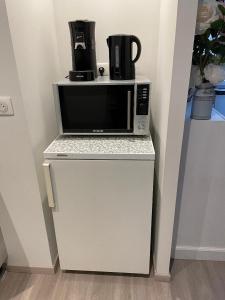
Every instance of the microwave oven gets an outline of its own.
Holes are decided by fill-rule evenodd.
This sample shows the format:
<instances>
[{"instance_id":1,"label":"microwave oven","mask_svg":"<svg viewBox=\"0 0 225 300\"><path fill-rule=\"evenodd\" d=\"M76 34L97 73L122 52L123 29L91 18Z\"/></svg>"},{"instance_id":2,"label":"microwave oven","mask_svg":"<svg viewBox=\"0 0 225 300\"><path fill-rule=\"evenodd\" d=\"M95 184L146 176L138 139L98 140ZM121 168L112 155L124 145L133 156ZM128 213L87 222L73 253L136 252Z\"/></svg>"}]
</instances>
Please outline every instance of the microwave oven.
<instances>
[{"instance_id":1,"label":"microwave oven","mask_svg":"<svg viewBox=\"0 0 225 300\"><path fill-rule=\"evenodd\" d=\"M53 85L57 118L59 129L61 135L149 135L150 111L150 105L149 101L151 92L151 84L149 80L145 79L126 80L122 81L111 80L104 76L98 77L95 81L83 82L73 82L66 80L58 82Z\"/></svg>"}]
</instances>

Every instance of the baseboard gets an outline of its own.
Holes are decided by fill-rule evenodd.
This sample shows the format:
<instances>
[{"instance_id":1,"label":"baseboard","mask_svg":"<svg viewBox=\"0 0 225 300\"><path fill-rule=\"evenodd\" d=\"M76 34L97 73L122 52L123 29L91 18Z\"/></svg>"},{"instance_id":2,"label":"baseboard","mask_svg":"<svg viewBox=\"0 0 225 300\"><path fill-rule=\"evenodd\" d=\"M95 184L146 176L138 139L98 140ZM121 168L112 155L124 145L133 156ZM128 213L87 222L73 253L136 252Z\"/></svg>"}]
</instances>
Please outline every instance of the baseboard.
<instances>
[{"instance_id":1,"label":"baseboard","mask_svg":"<svg viewBox=\"0 0 225 300\"><path fill-rule=\"evenodd\" d=\"M54 267L54 273L56 273L59 267L59 256L57 255L55 259L54 263L53 267L54 265L53 269Z\"/></svg>"},{"instance_id":2,"label":"baseboard","mask_svg":"<svg viewBox=\"0 0 225 300\"><path fill-rule=\"evenodd\" d=\"M203 247L183 246L177 246L175 250L175 253L174 258L177 259L181 259L200 260L204 260L221 261L225 261L225 248L207 247Z\"/></svg>"},{"instance_id":3,"label":"baseboard","mask_svg":"<svg viewBox=\"0 0 225 300\"><path fill-rule=\"evenodd\" d=\"M171 280L171 276L170 272L169 274L164 274L158 273L155 267L156 266L155 262L155 258L153 255L153 275L155 280L158 281L164 282L168 282Z\"/></svg>"},{"instance_id":4,"label":"baseboard","mask_svg":"<svg viewBox=\"0 0 225 300\"><path fill-rule=\"evenodd\" d=\"M171 280L171 276L169 275L163 275L155 273L154 274L154 279L157 281L166 282L170 282Z\"/></svg>"},{"instance_id":5,"label":"baseboard","mask_svg":"<svg viewBox=\"0 0 225 300\"><path fill-rule=\"evenodd\" d=\"M16 266L7 266L7 271L10 272L21 273L38 274L52 274L52 275L56 273L57 269L58 269L59 263L58 256L55 261L54 266L51 268L32 267Z\"/></svg>"},{"instance_id":6,"label":"baseboard","mask_svg":"<svg viewBox=\"0 0 225 300\"><path fill-rule=\"evenodd\" d=\"M7 254L5 246L2 239L1 241L0 239L0 267L6 262L7 258Z\"/></svg>"}]
</instances>

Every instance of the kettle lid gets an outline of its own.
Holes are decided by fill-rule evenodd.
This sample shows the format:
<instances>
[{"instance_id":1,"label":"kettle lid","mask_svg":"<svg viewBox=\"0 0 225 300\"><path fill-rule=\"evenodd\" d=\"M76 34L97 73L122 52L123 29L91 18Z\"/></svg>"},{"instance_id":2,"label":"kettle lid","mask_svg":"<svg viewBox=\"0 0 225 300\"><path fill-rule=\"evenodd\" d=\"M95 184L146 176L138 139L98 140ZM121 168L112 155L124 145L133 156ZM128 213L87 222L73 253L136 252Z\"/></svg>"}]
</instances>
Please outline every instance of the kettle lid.
<instances>
[{"instance_id":1,"label":"kettle lid","mask_svg":"<svg viewBox=\"0 0 225 300\"><path fill-rule=\"evenodd\" d=\"M85 23L83 24L88 23L95 23L95 21L91 21L87 19L83 19L85 20L80 20L70 21L67 23L72 24L82 24Z\"/></svg>"},{"instance_id":2,"label":"kettle lid","mask_svg":"<svg viewBox=\"0 0 225 300\"><path fill-rule=\"evenodd\" d=\"M108 36L110 37L130 37L133 35L127 34L115 34L113 35Z\"/></svg>"}]
</instances>

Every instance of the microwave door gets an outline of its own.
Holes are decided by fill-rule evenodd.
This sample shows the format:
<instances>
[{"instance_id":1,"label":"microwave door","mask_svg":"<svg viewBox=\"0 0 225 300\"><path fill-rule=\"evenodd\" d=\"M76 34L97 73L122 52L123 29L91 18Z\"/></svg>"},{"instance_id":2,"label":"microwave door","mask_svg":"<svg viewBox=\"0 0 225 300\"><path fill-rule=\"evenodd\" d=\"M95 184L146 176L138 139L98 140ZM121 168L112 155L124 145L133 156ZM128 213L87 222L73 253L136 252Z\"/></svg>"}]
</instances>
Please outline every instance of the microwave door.
<instances>
[{"instance_id":1,"label":"microwave door","mask_svg":"<svg viewBox=\"0 0 225 300\"><path fill-rule=\"evenodd\" d=\"M91 86L65 86L59 87L59 96L63 133L68 134L82 134L95 133L108 134L106 133L125 134L133 131L132 122L133 124L133 101L134 87L131 85L101 85L99 86L95 85Z\"/></svg>"},{"instance_id":2,"label":"microwave door","mask_svg":"<svg viewBox=\"0 0 225 300\"><path fill-rule=\"evenodd\" d=\"M128 133L133 130L131 129L133 128L132 123L132 91L132 87L126 86L120 85L122 86L112 86L110 89L110 95L108 99L107 98L108 103L112 103L110 105L109 113L108 117L112 120L112 125L111 130L115 132L116 133Z\"/></svg>"}]
</instances>

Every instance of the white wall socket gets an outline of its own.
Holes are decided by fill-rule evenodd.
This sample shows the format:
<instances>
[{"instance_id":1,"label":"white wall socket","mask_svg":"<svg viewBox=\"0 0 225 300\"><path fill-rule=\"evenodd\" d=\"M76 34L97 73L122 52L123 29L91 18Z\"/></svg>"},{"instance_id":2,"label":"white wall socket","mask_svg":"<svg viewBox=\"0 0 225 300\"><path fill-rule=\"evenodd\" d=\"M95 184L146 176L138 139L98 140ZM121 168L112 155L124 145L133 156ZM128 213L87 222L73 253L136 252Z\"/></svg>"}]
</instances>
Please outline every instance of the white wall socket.
<instances>
[{"instance_id":1,"label":"white wall socket","mask_svg":"<svg viewBox=\"0 0 225 300\"><path fill-rule=\"evenodd\" d=\"M103 76L109 76L109 63L102 62L104 63L97 63L97 72L99 77L100 75L99 68L102 67L104 68L104 72Z\"/></svg>"},{"instance_id":2,"label":"white wall socket","mask_svg":"<svg viewBox=\"0 0 225 300\"><path fill-rule=\"evenodd\" d=\"M13 108L12 104L11 97L7 96L0 96L0 116L9 116L14 115Z\"/></svg>"}]
</instances>

